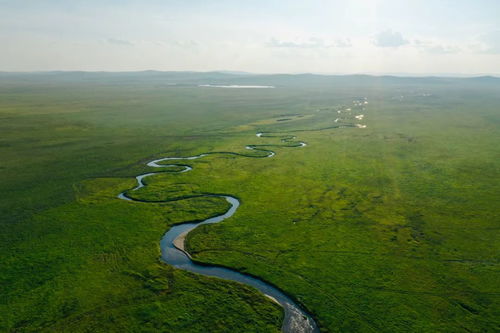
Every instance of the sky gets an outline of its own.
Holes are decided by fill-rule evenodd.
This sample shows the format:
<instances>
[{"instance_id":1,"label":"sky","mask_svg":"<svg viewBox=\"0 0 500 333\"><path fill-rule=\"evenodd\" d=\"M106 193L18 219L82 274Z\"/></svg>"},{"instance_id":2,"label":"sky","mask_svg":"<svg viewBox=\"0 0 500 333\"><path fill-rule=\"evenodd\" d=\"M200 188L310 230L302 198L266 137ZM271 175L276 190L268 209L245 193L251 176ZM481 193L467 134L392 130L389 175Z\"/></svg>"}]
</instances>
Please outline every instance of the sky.
<instances>
[{"instance_id":1,"label":"sky","mask_svg":"<svg viewBox=\"0 0 500 333\"><path fill-rule=\"evenodd\" d=\"M388 74L407 74L500 75L500 0L353 0L349 1L291 0L252 0L248 1L206 0L0 0L0 71L46 71L50 70L129 71L147 70L200 71L225 70L261 73Z\"/></svg>"}]
</instances>

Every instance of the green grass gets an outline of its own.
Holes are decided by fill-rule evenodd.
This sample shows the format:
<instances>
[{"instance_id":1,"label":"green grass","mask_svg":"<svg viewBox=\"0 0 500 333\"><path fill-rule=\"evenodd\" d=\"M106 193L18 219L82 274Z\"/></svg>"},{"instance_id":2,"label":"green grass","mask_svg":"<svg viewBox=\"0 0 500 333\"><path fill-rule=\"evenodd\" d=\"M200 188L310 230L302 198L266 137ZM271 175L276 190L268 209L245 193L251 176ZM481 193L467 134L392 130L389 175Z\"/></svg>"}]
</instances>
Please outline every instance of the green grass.
<instances>
[{"instance_id":1,"label":"green grass","mask_svg":"<svg viewBox=\"0 0 500 333\"><path fill-rule=\"evenodd\" d=\"M164 173L146 179L147 187L133 193L138 199L161 200L206 192L232 194L243 202L236 215L220 224L200 227L189 235L187 247L196 260L223 265L262 277L292 295L313 314L324 331L452 332L491 332L500 330L498 201L499 113L498 83L453 79L378 79L366 77L262 77L233 79L230 83L274 84L279 88L259 90L204 89L190 86L191 80L177 86L165 86L170 79L136 78L114 81L104 75L93 80L25 77L0 80L0 172L2 242L0 247L1 331L112 331L225 332L278 332L282 318L281 309L249 287L179 271L159 262L159 239L172 223L205 218L227 208L226 203L216 198L199 198L162 204L129 203L114 199L119 192L134 186L133 176L149 170L144 163L155 157L189 155L212 151L226 151L247 154L246 144L281 145L279 138L254 136L257 131L297 135L297 139L307 142L308 147L270 147L278 154L273 158L252 158L233 155L212 155L188 162L195 169L183 174ZM340 106L351 107L355 97L368 97L364 120L367 128L332 128Z\"/></svg>"}]
</instances>

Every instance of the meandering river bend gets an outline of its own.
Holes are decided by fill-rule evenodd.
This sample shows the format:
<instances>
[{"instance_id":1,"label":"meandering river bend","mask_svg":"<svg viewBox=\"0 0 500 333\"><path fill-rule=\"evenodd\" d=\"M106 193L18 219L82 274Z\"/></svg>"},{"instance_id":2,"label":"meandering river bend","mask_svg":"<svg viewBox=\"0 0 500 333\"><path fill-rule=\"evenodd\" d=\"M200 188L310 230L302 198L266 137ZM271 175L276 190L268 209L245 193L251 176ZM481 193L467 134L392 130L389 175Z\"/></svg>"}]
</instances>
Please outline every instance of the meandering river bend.
<instances>
[{"instance_id":1,"label":"meandering river bend","mask_svg":"<svg viewBox=\"0 0 500 333\"><path fill-rule=\"evenodd\" d=\"M188 222L172 226L164 235L160 243L162 260L166 263L180 269L204 275L235 281L255 288L278 303L283 307L285 315L281 330L286 333L314 333L320 332L313 318L298 304L283 292L274 286L256 277L241 273L228 268L204 264L198 264L192 261L189 254L184 248L184 239L189 232L200 225L218 223L232 216L237 210L240 205L238 198L228 195L208 194L204 196L222 197L230 204L230 208L223 214L195 223ZM161 164L162 162L173 161L191 160L201 158L210 154L230 154L248 157L267 158L275 156L275 152L266 148L280 145L249 145L245 147L265 155L250 155L228 152L215 152L186 157L167 157L154 160L146 164L150 167L159 168L184 167L178 173L189 172L193 167L183 164ZM143 201L127 196L127 192L136 190L145 186L143 179L161 172L151 172L136 176L137 186L131 190L120 193L117 198L129 201ZM303 142L293 142L296 136L284 136L281 140L284 147L303 147L307 144ZM257 137L264 137L265 133L257 133Z\"/></svg>"}]
</instances>

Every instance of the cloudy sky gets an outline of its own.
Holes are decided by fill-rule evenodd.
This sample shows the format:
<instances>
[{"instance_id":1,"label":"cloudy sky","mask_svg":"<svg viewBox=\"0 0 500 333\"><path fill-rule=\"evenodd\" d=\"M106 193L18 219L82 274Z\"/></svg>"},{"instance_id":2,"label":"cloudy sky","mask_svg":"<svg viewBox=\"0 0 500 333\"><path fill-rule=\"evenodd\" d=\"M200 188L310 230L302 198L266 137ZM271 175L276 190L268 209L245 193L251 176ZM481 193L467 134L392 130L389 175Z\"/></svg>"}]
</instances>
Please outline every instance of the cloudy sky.
<instances>
[{"instance_id":1,"label":"cloudy sky","mask_svg":"<svg viewBox=\"0 0 500 333\"><path fill-rule=\"evenodd\" d=\"M121 71L153 69L158 70L192 70L196 71L227 70L272 73L276 72L442 74L500 74L500 0L353 0L349 1L291 0L139 0L0 0L0 71L77 70L92 70Z\"/></svg>"}]
</instances>

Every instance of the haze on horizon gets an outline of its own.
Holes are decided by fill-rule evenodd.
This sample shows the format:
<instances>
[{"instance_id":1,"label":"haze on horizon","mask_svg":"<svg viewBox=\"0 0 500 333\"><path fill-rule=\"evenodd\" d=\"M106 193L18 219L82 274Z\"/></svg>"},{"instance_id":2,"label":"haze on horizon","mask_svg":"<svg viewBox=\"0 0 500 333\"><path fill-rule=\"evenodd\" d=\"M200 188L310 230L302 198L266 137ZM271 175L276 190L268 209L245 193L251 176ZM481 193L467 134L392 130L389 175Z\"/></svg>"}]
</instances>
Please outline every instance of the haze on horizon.
<instances>
[{"instance_id":1,"label":"haze on horizon","mask_svg":"<svg viewBox=\"0 0 500 333\"><path fill-rule=\"evenodd\" d=\"M418 1L376 0L329 1L310 0L270 1L259 0L246 2L223 0L219 1L137 0L86 1L38 0L0 0L0 71L82 70L87 71L186 70L196 71L227 70L266 73L294 73L305 72L343 74L350 73L399 73L420 75L442 73L465 75L489 74L497 76L500 72L500 1L492 0L469 1L465 0Z\"/></svg>"}]
</instances>

